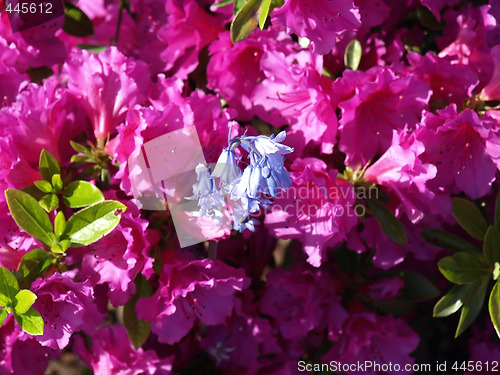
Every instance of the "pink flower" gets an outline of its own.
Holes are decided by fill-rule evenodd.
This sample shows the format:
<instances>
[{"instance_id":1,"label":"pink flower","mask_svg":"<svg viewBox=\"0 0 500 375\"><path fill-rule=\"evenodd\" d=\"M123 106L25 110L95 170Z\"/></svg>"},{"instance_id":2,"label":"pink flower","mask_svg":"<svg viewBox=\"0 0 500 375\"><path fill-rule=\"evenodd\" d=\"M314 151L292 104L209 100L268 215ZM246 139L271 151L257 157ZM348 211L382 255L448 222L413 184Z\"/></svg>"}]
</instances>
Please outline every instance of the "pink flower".
<instances>
[{"instance_id":1,"label":"pink flower","mask_svg":"<svg viewBox=\"0 0 500 375\"><path fill-rule=\"evenodd\" d=\"M338 89L339 105L342 111L340 122L340 134L339 149L347 154L346 165L355 166L360 163L364 165L378 154L385 152L391 144L393 130L403 129L406 125L411 131L419 121L422 111L425 107L430 97L431 92L427 83L419 81L408 75L398 76L389 68L373 67L366 72L358 71L345 71L343 77L336 81L333 88L334 92Z\"/></svg>"},{"instance_id":2,"label":"pink flower","mask_svg":"<svg viewBox=\"0 0 500 375\"><path fill-rule=\"evenodd\" d=\"M327 328L329 339L333 341L337 339L342 331L342 325L347 317L347 313L340 304L340 299L337 295L340 285L323 271L303 271L295 270L288 272L279 267L267 274L267 288L261 300L260 305L261 312L272 317L282 336L287 340L298 340L304 338L313 330L321 330Z\"/></svg>"},{"instance_id":3,"label":"pink flower","mask_svg":"<svg viewBox=\"0 0 500 375\"><path fill-rule=\"evenodd\" d=\"M135 287L134 280L140 272L148 279L153 273L153 259L148 256L154 234L147 229L149 222L141 218L139 210L136 205L128 201L121 201L127 206L127 210L123 215L117 228L97 242L81 250L71 250L72 254L83 253L82 265L79 274L80 278L91 280L94 285L107 284L109 288L108 296L114 306L124 305L130 299L130 295L135 293ZM107 199L117 199L114 194L108 194Z\"/></svg>"},{"instance_id":4,"label":"pink flower","mask_svg":"<svg viewBox=\"0 0 500 375\"><path fill-rule=\"evenodd\" d=\"M56 273L45 279L38 278L32 285L31 290L38 296L33 306L42 316L44 320L44 333L40 336L35 336L35 339L43 345L51 348L57 350L63 349L68 345L71 335L75 332L82 330L88 333L92 333L95 328L102 320L102 316L98 311L93 302L93 290L90 281L80 282L76 282L72 281L68 274L60 274Z\"/></svg>"},{"instance_id":5,"label":"pink flower","mask_svg":"<svg viewBox=\"0 0 500 375\"><path fill-rule=\"evenodd\" d=\"M463 191L473 199L483 196L488 192L500 165L500 155L498 148L500 141L499 126L496 121L488 117L479 118L476 112L467 109L458 114L456 106L452 104L443 110L437 111L437 115L426 113L422 121L422 126L416 132L417 139L426 145L426 150L419 158L425 163L432 163L437 166L437 174L435 178L427 183L428 187L455 193Z\"/></svg>"},{"instance_id":6,"label":"pink flower","mask_svg":"<svg viewBox=\"0 0 500 375\"><path fill-rule=\"evenodd\" d=\"M152 350L143 350L142 348L135 350L130 341L125 328L117 324L112 326L106 326L100 329L92 336L91 347L87 348L86 344L81 336L75 336L74 350L79 356L93 371L95 375L168 375L172 374L172 358L158 358L157 354Z\"/></svg>"},{"instance_id":7,"label":"pink flower","mask_svg":"<svg viewBox=\"0 0 500 375\"><path fill-rule=\"evenodd\" d=\"M335 45L337 40L341 38L343 34L356 30L360 25L360 17L358 9L354 4L352 0L340 0L336 1L326 0L285 0L285 4L280 8L274 11L272 17L288 28L291 32L296 34L300 37L306 37L312 41L314 51L320 54L326 54L330 52Z\"/></svg>"},{"instance_id":8,"label":"pink flower","mask_svg":"<svg viewBox=\"0 0 500 375\"><path fill-rule=\"evenodd\" d=\"M322 160L311 158L299 159L294 160L291 170L292 187L278 195L270 212L266 214L265 222L266 226L273 235L284 239L297 238L303 243L305 252L310 256L307 261L315 267L319 267L325 255L327 246L333 246L346 239L346 234L358 221L354 206L356 195L353 187L345 180L336 177L337 171L327 171L327 166Z\"/></svg>"},{"instance_id":9,"label":"pink flower","mask_svg":"<svg viewBox=\"0 0 500 375\"><path fill-rule=\"evenodd\" d=\"M81 101L92 123L96 138L106 138L125 117L126 111L135 104L143 102L150 82L148 69L144 63L122 55L115 47L111 47L98 55L82 50L73 50L62 69L68 78L68 91Z\"/></svg>"},{"instance_id":10,"label":"pink flower","mask_svg":"<svg viewBox=\"0 0 500 375\"><path fill-rule=\"evenodd\" d=\"M15 100L16 97L21 88L27 84L29 79L28 75L19 70L19 67L16 67L16 63L19 57L19 52L13 45L9 45L6 40L0 37L0 78L2 82L0 89L0 103L6 104Z\"/></svg>"},{"instance_id":11,"label":"pink flower","mask_svg":"<svg viewBox=\"0 0 500 375\"><path fill-rule=\"evenodd\" d=\"M341 341L332 348L323 358L326 364L331 360L344 364L355 364L359 362L371 361L380 365L392 363L392 367L398 363L401 367L400 371L388 371L384 373L397 375L412 373L404 370L403 364L413 364L415 360L408 355L418 347L419 337L403 320L389 316L379 316L369 312L356 312L350 315L344 327L344 334ZM375 375L379 372L366 367L365 371L345 371L350 375Z\"/></svg>"},{"instance_id":12,"label":"pink flower","mask_svg":"<svg viewBox=\"0 0 500 375\"><path fill-rule=\"evenodd\" d=\"M414 134L406 135L403 130L399 134L394 130L393 141L391 147L372 165L367 169L364 175L367 181L374 182L388 187L395 192L401 202L400 206L401 210L405 210L409 219L414 223L422 219L424 214L423 208L426 207L437 214L439 206L435 207L434 201L436 196L426 185L427 182L435 177L438 169L433 165L429 163L424 164L418 157L425 151L425 147L423 143L416 140Z\"/></svg>"},{"instance_id":13,"label":"pink flower","mask_svg":"<svg viewBox=\"0 0 500 375\"><path fill-rule=\"evenodd\" d=\"M139 319L151 322L152 331L158 336L159 341L171 344L178 342L189 332L197 318L205 325L214 325L223 324L232 311L234 302L234 294L248 286L248 281L242 269L235 269L217 260L213 261L208 259L190 261L172 251L166 251L163 255L163 271L160 277L160 286L152 297L139 299L136 308Z\"/></svg>"}]
</instances>

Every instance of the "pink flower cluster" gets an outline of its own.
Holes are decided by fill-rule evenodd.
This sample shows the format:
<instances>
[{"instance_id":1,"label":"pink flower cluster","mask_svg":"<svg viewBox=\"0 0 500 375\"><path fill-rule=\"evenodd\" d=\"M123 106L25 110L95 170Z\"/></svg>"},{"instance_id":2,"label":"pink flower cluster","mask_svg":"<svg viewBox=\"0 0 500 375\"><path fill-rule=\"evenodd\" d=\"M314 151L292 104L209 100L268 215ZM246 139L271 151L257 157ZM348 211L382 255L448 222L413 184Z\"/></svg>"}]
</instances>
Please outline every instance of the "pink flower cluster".
<instances>
[{"instance_id":1,"label":"pink flower cluster","mask_svg":"<svg viewBox=\"0 0 500 375\"><path fill-rule=\"evenodd\" d=\"M500 166L500 5L499 1L355 0L286 0L269 14L265 27L234 44L229 29L234 17L234 3L218 7L215 0L80 0L77 5L92 22L94 34L82 37L67 34L58 23L14 33L0 0L0 255L0 265L14 272L24 254L42 245L18 227L11 216L3 192L10 188L21 189L39 180L38 161L42 149L49 151L69 174L74 173L70 140L97 148L111 174L109 184L102 184L105 197L123 202L127 208L117 228L92 245L68 249L59 266L35 280L29 289L38 297L33 306L44 318L44 335L32 336L22 331L11 315L0 328L0 374L40 374L65 351L73 352L97 375L167 374L302 375L297 363L359 362L412 364L440 360L437 333L427 332L432 323L453 337L449 324L432 320L428 301L410 300L407 274L420 274L444 290L447 286L435 263L448 252L424 242L420 231L437 227L463 237L451 214L453 195L484 203L485 211L494 206ZM194 124L207 162L215 164L231 138L286 133L282 144L295 149L283 158L293 186L280 191L252 215L256 232L219 231L216 240L181 249L169 211L142 211L134 202L129 159L138 157L147 141ZM477 326L467 339L471 360L498 361L500 345L491 328ZM383 203L406 230L407 241L401 244L389 238L365 202L373 198ZM139 349L133 346L125 327L129 311L152 330ZM344 57L354 39L362 46L359 67L346 67ZM107 47L94 53L88 45ZM246 156L246 151L237 151L236 159Z\"/></svg>"}]
</instances>

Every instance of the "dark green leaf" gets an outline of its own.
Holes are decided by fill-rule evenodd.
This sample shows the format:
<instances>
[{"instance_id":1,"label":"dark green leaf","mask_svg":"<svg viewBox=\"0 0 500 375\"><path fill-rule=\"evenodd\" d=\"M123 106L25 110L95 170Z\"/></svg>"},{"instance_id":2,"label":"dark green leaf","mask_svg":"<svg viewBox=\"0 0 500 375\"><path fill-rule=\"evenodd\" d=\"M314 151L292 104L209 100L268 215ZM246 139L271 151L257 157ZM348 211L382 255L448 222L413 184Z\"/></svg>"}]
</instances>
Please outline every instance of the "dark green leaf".
<instances>
[{"instance_id":1,"label":"dark green leaf","mask_svg":"<svg viewBox=\"0 0 500 375\"><path fill-rule=\"evenodd\" d=\"M235 17L231 25L230 32L231 36L231 40L235 43L243 40L249 36L257 27L261 11L260 7L263 0L250 0L244 5Z\"/></svg>"},{"instance_id":2,"label":"dark green leaf","mask_svg":"<svg viewBox=\"0 0 500 375\"><path fill-rule=\"evenodd\" d=\"M421 301L434 298L439 295L439 291L432 282L425 277L418 273L414 272L405 271L400 274L405 284L401 292L401 297L407 299L418 301Z\"/></svg>"},{"instance_id":3,"label":"dark green leaf","mask_svg":"<svg viewBox=\"0 0 500 375\"><path fill-rule=\"evenodd\" d=\"M64 1L65 9L65 17L63 27L63 31L70 35L80 37L85 37L90 36L94 34L94 30L92 22L86 14L80 9L72 4L68 1Z\"/></svg>"},{"instance_id":4,"label":"dark green leaf","mask_svg":"<svg viewBox=\"0 0 500 375\"><path fill-rule=\"evenodd\" d=\"M70 160L73 163L81 164L94 162L93 161L93 160L87 156L86 155L76 154L74 156L73 154Z\"/></svg>"},{"instance_id":5,"label":"dark green leaf","mask_svg":"<svg viewBox=\"0 0 500 375\"><path fill-rule=\"evenodd\" d=\"M125 304L123 314L124 324L127 330L131 342L136 349L141 347L149 336L151 330L149 322L140 320L136 316L135 308L137 301L140 297L148 297L152 295L152 289L150 283L140 274L135 281L137 288L136 294Z\"/></svg>"},{"instance_id":6,"label":"dark green leaf","mask_svg":"<svg viewBox=\"0 0 500 375\"><path fill-rule=\"evenodd\" d=\"M262 30L264 28L269 12L270 12L271 0L262 0L261 11L259 19L259 26Z\"/></svg>"},{"instance_id":7,"label":"dark green leaf","mask_svg":"<svg viewBox=\"0 0 500 375\"><path fill-rule=\"evenodd\" d=\"M96 53L100 53L106 50L109 46L100 45L86 44L77 44L76 46L81 49L87 50L90 52Z\"/></svg>"},{"instance_id":8,"label":"dark green leaf","mask_svg":"<svg viewBox=\"0 0 500 375\"><path fill-rule=\"evenodd\" d=\"M43 180L39 180L41 181L34 181L34 184L41 192L46 193L51 193L53 190L53 188L50 182Z\"/></svg>"},{"instance_id":9,"label":"dark green leaf","mask_svg":"<svg viewBox=\"0 0 500 375\"><path fill-rule=\"evenodd\" d=\"M450 281L457 284L465 284L472 283L485 276L489 277L492 271L486 261L480 253L464 252L454 253L453 256L443 258L438 262L438 266L442 274Z\"/></svg>"},{"instance_id":10,"label":"dark green leaf","mask_svg":"<svg viewBox=\"0 0 500 375\"><path fill-rule=\"evenodd\" d=\"M59 206L59 199L57 195L55 194L48 194L40 199L39 204L45 211L50 212L58 208Z\"/></svg>"},{"instance_id":11,"label":"dark green leaf","mask_svg":"<svg viewBox=\"0 0 500 375\"><path fill-rule=\"evenodd\" d=\"M20 190L30 195L37 200L39 200L47 194L42 192L34 185L31 185L27 186Z\"/></svg>"},{"instance_id":12,"label":"dark green leaf","mask_svg":"<svg viewBox=\"0 0 500 375\"><path fill-rule=\"evenodd\" d=\"M63 194L63 199L66 205L72 208L78 208L91 205L100 202L104 200L104 197L101 191L94 185L86 181L73 181L65 187Z\"/></svg>"},{"instance_id":13,"label":"dark green leaf","mask_svg":"<svg viewBox=\"0 0 500 375\"><path fill-rule=\"evenodd\" d=\"M60 174L60 168L58 163L54 156L49 152L47 150L43 149L40 155L39 166L40 173L42 178L46 181L51 182L53 174Z\"/></svg>"},{"instance_id":14,"label":"dark green leaf","mask_svg":"<svg viewBox=\"0 0 500 375\"><path fill-rule=\"evenodd\" d=\"M118 225L121 216L120 211L123 212L126 210L126 206L117 201L105 201L93 205L78 212L68 219L64 237L70 240L73 247L88 245L99 240L103 236L109 233Z\"/></svg>"},{"instance_id":15,"label":"dark green leaf","mask_svg":"<svg viewBox=\"0 0 500 375\"><path fill-rule=\"evenodd\" d=\"M495 328L498 337L500 337L500 282L497 281L494 286L491 292L489 299L489 311L491 320Z\"/></svg>"},{"instance_id":16,"label":"dark green leaf","mask_svg":"<svg viewBox=\"0 0 500 375\"><path fill-rule=\"evenodd\" d=\"M488 226L478 207L474 204L466 199L454 197L453 200L453 206L452 213L453 215L464 230L466 230L469 235L479 240L483 240L487 230Z\"/></svg>"},{"instance_id":17,"label":"dark green leaf","mask_svg":"<svg viewBox=\"0 0 500 375\"><path fill-rule=\"evenodd\" d=\"M25 314L31 307L37 298L37 297L34 293L29 290L25 289L19 291L16 295L14 299L14 310L19 314Z\"/></svg>"},{"instance_id":18,"label":"dark green leaf","mask_svg":"<svg viewBox=\"0 0 500 375\"><path fill-rule=\"evenodd\" d=\"M34 249L23 256L19 264L18 269L22 277L20 281L21 287L25 288L29 288L34 281L45 273L51 265L53 258L53 254L47 251L40 249Z\"/></svg>"},{"instance_id":19,"label":"dark green leaf","mask_svg":"<svg viewBox=\"0 0 500 375\"><path fill-rule=\"evenodd\" d=\"M481 310L483 306L490 277L484 277L483 279L476 281L471 289L467 294L465 298L456 332L455 334L455 338L462 334L473 322L476 318Z\"/></svg>"},{"instance_id":20,"label":"dark green leaf","mask_svg":"<svg viewBox=\"0 0 500 375\"><path fill-rule=\"evenodd\" d=\"M407 237L406 232L404 227L401 223L394 215L391 210L385 206L381 201L369 199L367 200L368 206L376 220L388 238L397 243L401 245L407 244Z\"/></svg>"},{"instance_id":21,"label":"dark green leaf","mask_svg":"<svg viewBox=\"0 0 500 375\"><path fill-rule=\"evenodd\" d=\"M441 298L435 305L433 311L433 317L445 317L450 315L458 311L462 307L465 297L473 288L474 284L469 284L457 285L453 286L448 293Z\"/></svg>"},{"instance_id":22,"label":"dark green leaf","mask_svg":"<svg viewBox=\"0 0 500 375\"><path fill-rule=\"evenodd\" d=\"M216 7L215 8L224 6L234 3L235 0L223 0L223 1L213 4L212 7Z\"/></svg>"},{"instance_id":23,"label":"dark green leaf","mask_svg":"<svg viewBox=\"0 0 500 375\"><path fill-rule=\"evenodd\" d=\"M497 195L496 200L494 218L494 223L496 228L500 230L500 191Z\"/></svg>"},{"instance_id":24,"label":"dark green leaf","mask_svg":"<svg viewBox=\"0 0 500 375\"><path fill-rule=\"evenodd\" d=\"M7 306L13 300L15 296L19 290L19 286L17 281L10 271L5 268L0 266L0 306L3 307Z\"/></svg>"},{"instance_id":25,"label":"dark green leaf","mask_svg":"<svg viewBox=\"0 0 500 375\"><path fill-rule=\"evenodd\" d=\"M488 262L493 266L496 262L500 262L500 232L497 228L493 226L489 226L489 227L484 238L483 249L483 253Z\"/></svg>"},{"instance_id":26,"label":"dark green leaf","mask_svg":"<svg viewBox=\"0 0 500 375\"><path fill-rule=\"evenodd\" d=\"M479 252L479 249L465 240L461 238L447 232L437 229L432 228L430 229L426 229L421 232L422 237L429 243L435 246L455 251L475 251Z\"/></svg>"},{"instance_id":27,"label":"dark green leaf","mask_svg":"<svg viewBox=\"0 0 500 375\"><path fill-rule=\"evenodd\" d=\"M36 200L28 194L22 191L13 189L7 189L5 193L7 201L11 214L18 225L30 235L38 239L48 246L53 242L49 233L52 233L52 225L48 215Z\"/></svg>"},{"instance_id":28,"label":"dark green leaf","mask_svg":"<svg viewBox=\"0 0 500 375\"><path fill-rule=\"evenodd\" d=\"M347 46L344 56L344 61L345 67L354 71L358 69L361 60L362 54L362 48L361 44L357 39L353 39Z\"/></svg>"},{"instance_id":29,"label":"dark green leaf","mask_svg":"<svg viewBox=\"0 0 500 375\"><path fill-rule=\"evenodd\" d=\"M52 185L55 190L58 191L62 189L63 183L62 179L60 175L61 174L54 174L52 177Z\"/></svg>"},{"instance_id":30,"label":"dark green leaf","mask_svg":"<svg viewBox=\"0 0 500 375\"><path fill-rule=\"evenodd\" d=\"M2 326L7 317L9 313L8 313L7 309L0 309L0 327Z\"/></svg>"},{"instance_id":31,"label":"dark green leaf","mask_svg":"<svg viewBox=\"0 0 500 375\"><path fill-rule=\"evenodd\" d=\"M72 141L70 141L70 144L71 146L76 152L84 154L90 157L92 157L92 154L90 150L86 147L76 142Z\"/></svg>"},{"instance_id":32,"label":"dark green leaf","mask_svg":"<svg viewBox=\"0 0 500 375\"><path fill-rule=\"evenodd\" d=\"M29 76L30 80L37 83L41 85L44 79L48 78L54 74L53 70L51 68L44 66L40 66L42 67L28 67L26 71L26 72Z\"/></svg>"},{"instance_id":33,"label":"dark green leaf","mask_svg":"<svg viewBox=\"0 0 500 375\"><path fill-rule=\"evenodd\" d=\"M35 309L31 308L24 314L19 314L14 311L14 315L18 324L23 330L29 334L34 335L42 335L44 330L43 319L39 313Z\"/></svg>"}]
</instances>

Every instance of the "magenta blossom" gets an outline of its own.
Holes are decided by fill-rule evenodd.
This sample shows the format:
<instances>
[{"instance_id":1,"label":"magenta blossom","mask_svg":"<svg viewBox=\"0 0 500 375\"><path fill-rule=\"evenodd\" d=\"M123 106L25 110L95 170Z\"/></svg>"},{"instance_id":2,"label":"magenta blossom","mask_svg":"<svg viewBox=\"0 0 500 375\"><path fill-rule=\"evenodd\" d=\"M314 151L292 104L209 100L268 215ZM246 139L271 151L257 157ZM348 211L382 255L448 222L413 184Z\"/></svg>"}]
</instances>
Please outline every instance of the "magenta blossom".
<instances>
[{"instance_id":1,"label":"magenta blossom","mask_svg":"<svg viewBox=\"0 0 500 375\"><path fill-rule=\"evenodd\" d=\"M418 336L403 320L389 316L380 316L367 312L354 312L349 317L344 327L345 334L340 342L333 347L323 358L324 362L335 361L344 364L355 364L359 362L371 361L380 364L397 364L401 366L400 371L387 371L386 374L411 374L411 371L404 371L404 364L413 364L414 360L409 354L415 350L419 342ZM350 375L374 375L378 373L372 368L365 371L345 371Z\"/></svg>"},{"instance_id":2,"label":"magenta blossom","mask_svg":"<svg viewBox=\"0 0 500 375\"><path fill-rule=\"evenodd\" d=\"M136 308L139 319L150 321L153 332L158 335L159 341L171 344L178 342L188 333L198 318L204 325L214 325L223 324L225 320L232 312L234 301L234 294L248 286L249 281L242 269L235 269L219 261L214 261L207 259L190 261L172 251L166 251L163 256L163 271L160 278L160 286L152 297L139 299Z\"/></svg>"},{"instance_id":3,"label":"magenta blossom","mask_svg":"<svg viewBox=\"0 0 500 375\"><path fill-rule=\"evenodd\" d=\"M106 138L125 117L126 111L135 104L144 102L146 91L150 83L149 72L145 63L127 57L121 54L114 46L97 55L83 50L73 50L62 69L68 79L68 89L76 98L80 99L91 121L96 138Z\"/></svg>"},{"instance_id":4,"label":"magenta blossom","mask_svg":"<svg viewBox=\"0 0 500 375\"><path fill-rule=\"evenodd\" d=\"M268 229L276 236L284 239L297 238L303 243L305 252L309 255L308 262L318 268L326 254L326 248L337 244L346 239L346 234L359 221L354 206L356 195L353 187L346 180L336 177L337 173L335 170L327 171L327 166L323 161L315 158L306 158L304 159L296 159L291 166L292 187L278 195L272 210L266 215L265 222Z\"/></svg>"},{"instance_id":5,"label":"magenta blossom","mask_svg":"<svg viewBox=\"0 0 500 375\"><path fill-rule=\"evenodd\" d=\"M66 347L72 334L81 330L91 334L102 320L102 316L98 311L93 302L93 290L90 281L80 282L75 282L70 278L68 274L60 274L56 273L45 279L37 279L32 285L31 290L38 296L33 306L42 316L44 320L44 333L40 336L35 336L35 339L43 345L53 349L62 349Z\"/></svg>"},{"instance_id":6,"label":"magenta blossom","mask_svg":"<svg viewBox=\"0 0 500 375\"><path fill-rule=\"evenodd\" d=\"M170 358L160 359L154 351L141 349L135 350L130 341L125 328L119 325L106 326L97 331L92 337L92 344L89 350L81 336L75 336L75 351L92 370L95 375L168 375L172 374L172 361Z\"/></svg>"},{"instance_id":7,"label":"magenta blossom","mask_svg":"<svg viewBox=\"0 0 500 375\"><path fill-rule=\"evenodd\" d=\"M314 50L320 54L327 54L332 50L338 40L346 33L354 31L360 26L360 17L358 8L354 5L352 0L339 0L335 1L327 0L285 0L285 4L280 8L273 12L272 16L291 31L301 37L306 37L311 40Z\"/></svg>"}]
</instances>

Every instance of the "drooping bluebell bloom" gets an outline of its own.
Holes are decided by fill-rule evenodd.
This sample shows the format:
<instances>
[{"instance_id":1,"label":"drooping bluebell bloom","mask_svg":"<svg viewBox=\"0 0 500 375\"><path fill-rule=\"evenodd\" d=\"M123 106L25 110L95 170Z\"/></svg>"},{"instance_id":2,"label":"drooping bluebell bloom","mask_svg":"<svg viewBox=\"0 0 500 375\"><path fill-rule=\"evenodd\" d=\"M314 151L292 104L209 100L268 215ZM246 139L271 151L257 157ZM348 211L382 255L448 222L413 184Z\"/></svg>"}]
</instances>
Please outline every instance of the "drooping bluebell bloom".
<instances>
[{"instance_id":1,"label":"drooping bluebell bloom","mask_svg":"<svg viewBox=\"0 0 500 375\"><path fill-rule=\"evenodd\" d=\"M219 157L216 165L212 173L212 177L216 178L220 178L223 184L229 185L236 181L240 177L242 173L241 168L237 165L236 161L236 157L234 149L229 148L225 148Z\"/></svg>"}]
</instances>

